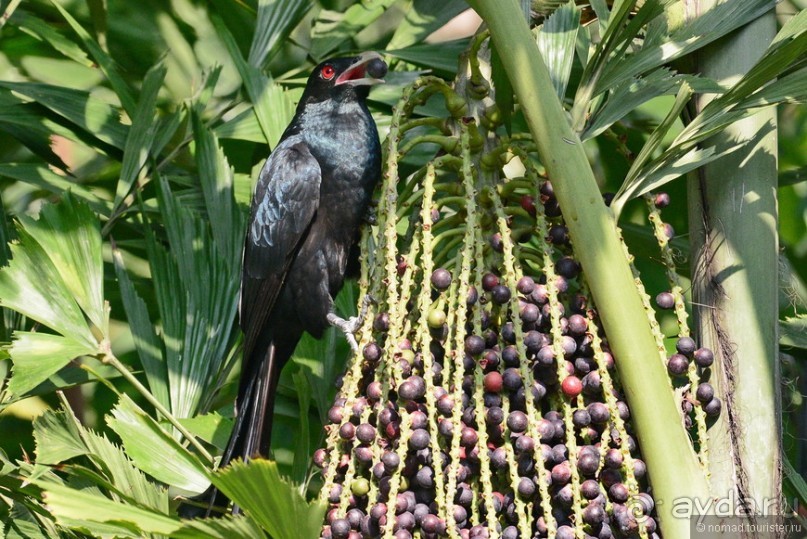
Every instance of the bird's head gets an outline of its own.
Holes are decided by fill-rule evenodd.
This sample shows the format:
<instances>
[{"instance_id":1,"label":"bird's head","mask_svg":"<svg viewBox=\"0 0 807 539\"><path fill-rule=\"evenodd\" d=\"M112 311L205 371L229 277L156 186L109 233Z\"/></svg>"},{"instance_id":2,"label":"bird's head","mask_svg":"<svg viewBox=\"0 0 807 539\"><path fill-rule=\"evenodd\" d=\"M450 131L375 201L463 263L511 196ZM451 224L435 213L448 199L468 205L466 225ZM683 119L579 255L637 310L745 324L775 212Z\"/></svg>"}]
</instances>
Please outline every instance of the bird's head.
<instances>
[{"instance_id":1,"label":"bird's head","mask_svg":"<svg viewBox=\"0 0 807 539\"><path fill-rule=\"evenodd\" d=\"M382 83L388 67L379 53L369 51L353 57L329 59L319 64L313 71L309 78L300 103L304 104L320 102L330 99L342 101L347 100L358 100L366 98L371 86Z\"/></svg>"}]
</instances>

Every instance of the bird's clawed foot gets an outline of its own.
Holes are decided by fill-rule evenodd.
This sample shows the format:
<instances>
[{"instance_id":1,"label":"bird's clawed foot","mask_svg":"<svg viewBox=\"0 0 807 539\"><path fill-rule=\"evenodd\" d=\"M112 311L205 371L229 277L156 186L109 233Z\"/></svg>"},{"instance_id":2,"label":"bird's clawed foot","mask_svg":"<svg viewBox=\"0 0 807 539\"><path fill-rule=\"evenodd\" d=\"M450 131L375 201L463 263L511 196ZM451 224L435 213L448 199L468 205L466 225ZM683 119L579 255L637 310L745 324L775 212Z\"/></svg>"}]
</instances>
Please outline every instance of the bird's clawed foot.
<instances>
[{"instance_id":1,"label":"bird's clawed foot","mask_svg":"<svg viewBox=\"0 0 807 539\"><path fill-rule=\"evenodd\" d=\"M375 299L370 294L364 296L359 314L347 319L342 318L332 312L327 315L327 320L329 324L339 329L343 332L354 355L359 354L359 346L355 334L361 327L366 317L370 305L376 303Z\"/></svg>"}]
</instances>

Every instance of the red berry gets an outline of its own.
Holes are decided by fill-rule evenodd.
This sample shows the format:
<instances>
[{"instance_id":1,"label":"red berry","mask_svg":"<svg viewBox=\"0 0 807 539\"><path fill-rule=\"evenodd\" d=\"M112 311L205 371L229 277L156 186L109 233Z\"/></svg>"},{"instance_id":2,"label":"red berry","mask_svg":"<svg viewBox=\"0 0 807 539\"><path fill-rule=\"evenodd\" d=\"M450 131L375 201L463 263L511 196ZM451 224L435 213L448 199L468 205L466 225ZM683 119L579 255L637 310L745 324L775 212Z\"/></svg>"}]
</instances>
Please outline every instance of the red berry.
<instances>
[{"instance_id":1,"label":"red berry","mask_svg":"<svg viewBox=\"0 0 807 539\"><path fill-rule=\"evenodd\" d=\"M501 374L497 371L493 371L486 374L484 378L484 390L493 393L497 393L501 391L503 386L503 379Z\"/></svg>"},{"instance_id":2,"label":"red berry","mask_svg":"<svg viewBox=\"0 0 807 539\"><path fill-rule=\"evenodd\" d=\"M536 210L535 201L533 197L529 195L523 195L520 201L521 207L532 216L535 217L536 215Z\"/></svg>"},{"instance_id":3,"label":"red berry","mask_svg":"<svg viewBox=\"0 0 807 539\"><path fill-rule=\"evenodd\" d=\"M579 395L582 391L582 382L577 376L571 375L565 378L561 384L561 388L564 394L569 398L573 398Z\"/></svg>"}]
</instances>

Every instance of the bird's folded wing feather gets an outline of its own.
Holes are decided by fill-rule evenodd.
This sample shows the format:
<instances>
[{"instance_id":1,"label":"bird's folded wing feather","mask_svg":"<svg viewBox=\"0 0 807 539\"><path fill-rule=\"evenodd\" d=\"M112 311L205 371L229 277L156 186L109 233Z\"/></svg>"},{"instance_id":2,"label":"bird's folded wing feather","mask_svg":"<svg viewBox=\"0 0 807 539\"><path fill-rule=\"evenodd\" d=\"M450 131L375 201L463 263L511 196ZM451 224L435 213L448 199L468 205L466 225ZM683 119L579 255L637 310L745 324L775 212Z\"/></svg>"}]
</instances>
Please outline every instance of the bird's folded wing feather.
<instances>
[{"instance_id":1,"label":"bird's folded wing feather","mask_svg":"<svg viewBox=\"0 0 807 539\"><path fill-rule=\"evenodd\" d=\"M251 351L269 316L282 286L290 264L315 215L319 202L321 171L318 163L304 142L292 136L278 144L261 171L252 204L250 223L245 242L240 305L241 325L245 335L245 353Z\"/></svg>"}]
</instances>

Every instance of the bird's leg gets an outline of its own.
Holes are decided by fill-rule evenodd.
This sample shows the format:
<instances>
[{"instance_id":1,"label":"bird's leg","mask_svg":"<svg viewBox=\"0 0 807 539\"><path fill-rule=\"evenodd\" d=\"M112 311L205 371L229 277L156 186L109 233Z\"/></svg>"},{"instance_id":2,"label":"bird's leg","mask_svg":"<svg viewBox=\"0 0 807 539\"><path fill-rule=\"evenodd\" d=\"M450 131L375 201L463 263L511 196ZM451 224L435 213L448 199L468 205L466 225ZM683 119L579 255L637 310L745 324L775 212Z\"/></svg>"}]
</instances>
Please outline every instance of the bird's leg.
<instances>
[{"instance_id":1,"label":"bird's leg","mask_svg":"<svg viewBox=\"0 0 807 539\"><path fill-rule=\"evenodd\" d=\"M355 334L360 328L366 318L367 312L371 303L375 303L375 300L370 294L364 296L359 314L347 319L342 318L333 312L328 313L326 318L329 324L341 330L344 334L354 354L359 354L359 347L356 339Z\"/></svg>"}]
</instances>

